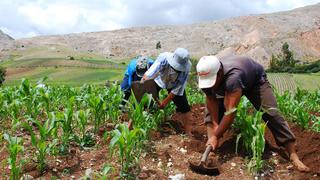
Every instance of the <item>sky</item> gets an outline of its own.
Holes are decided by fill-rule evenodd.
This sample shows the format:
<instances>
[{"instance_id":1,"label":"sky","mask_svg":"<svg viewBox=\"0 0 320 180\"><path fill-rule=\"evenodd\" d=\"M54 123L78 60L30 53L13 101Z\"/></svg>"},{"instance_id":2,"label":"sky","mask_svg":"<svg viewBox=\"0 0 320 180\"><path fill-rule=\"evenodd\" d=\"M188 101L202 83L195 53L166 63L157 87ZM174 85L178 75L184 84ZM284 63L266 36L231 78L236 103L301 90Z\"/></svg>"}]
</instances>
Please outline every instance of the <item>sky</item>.
<instances>
[{"instance_id":1,"label":"sky","mask_svg":"<svg viewBox=\"0 0 320 180\"><path fill-rule=\"evenodd\" d=\"M167 25L186 24L224 19L237 16L277 12L278 11L290 10L295 8L318 3L320 1L314 0L0 0L0 29L7 34L16 39L41 35L68 34L68 33L89 32L111 30L130 27L156 25Z\"/></svg>"}]
</instances>

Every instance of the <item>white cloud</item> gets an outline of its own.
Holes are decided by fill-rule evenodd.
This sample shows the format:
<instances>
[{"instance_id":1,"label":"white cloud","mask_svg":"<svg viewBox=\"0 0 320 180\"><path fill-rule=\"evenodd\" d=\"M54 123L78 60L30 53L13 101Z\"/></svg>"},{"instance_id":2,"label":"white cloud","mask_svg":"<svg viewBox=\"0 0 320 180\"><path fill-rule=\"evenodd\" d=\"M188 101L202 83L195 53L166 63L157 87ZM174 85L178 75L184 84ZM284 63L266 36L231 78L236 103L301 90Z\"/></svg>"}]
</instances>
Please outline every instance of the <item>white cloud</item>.
<instances>
[{"instance_id":1,"label":"white cloud","mask_svg":"<svg viewBox=\"0 0 320 180\"><path fill-rule=\"evenodd\" d=\"M53 1L39 0L0 0L0 29L7 33L15 38L28 37L30 36L82 32L109 30L117 29L126 27L150 25L161 24L172 24L191 23L208 20L214 20L236 16L243 15L273 12L292 9L294 8L317 3L317 0L244 0L240 1L236 0L227 0L223 1L215 0L186 0L182 1L178 0L92 0L57 0Z\"/></svg>"}]
</instances>

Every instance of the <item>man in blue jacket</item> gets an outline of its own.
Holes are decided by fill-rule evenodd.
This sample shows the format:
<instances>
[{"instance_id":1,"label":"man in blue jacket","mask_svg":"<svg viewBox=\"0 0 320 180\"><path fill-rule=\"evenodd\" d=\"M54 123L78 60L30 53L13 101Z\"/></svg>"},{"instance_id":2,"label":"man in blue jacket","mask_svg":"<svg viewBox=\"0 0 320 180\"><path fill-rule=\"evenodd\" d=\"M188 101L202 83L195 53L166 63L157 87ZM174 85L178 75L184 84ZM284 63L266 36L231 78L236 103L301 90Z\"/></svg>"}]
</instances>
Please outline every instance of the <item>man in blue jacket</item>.
<instances>
[{"instance_id":1,"label":"man in blue jacket","mask_svg":"<svg viewBox=\"0 0 320 180\"><path fill-rule=\"evenodd\" d=\"M130 61L129 65L127 67L127 71L126 69L125 75L121 84L121 89L124 93L125 95L124 99L121 104L124 106L126 102L129 98L131 94L131 88L132 82L136 81L140 81L145 72L146 72L153 63L153 60L146 56L138 56Z\"/></svg>"}]
</instances>

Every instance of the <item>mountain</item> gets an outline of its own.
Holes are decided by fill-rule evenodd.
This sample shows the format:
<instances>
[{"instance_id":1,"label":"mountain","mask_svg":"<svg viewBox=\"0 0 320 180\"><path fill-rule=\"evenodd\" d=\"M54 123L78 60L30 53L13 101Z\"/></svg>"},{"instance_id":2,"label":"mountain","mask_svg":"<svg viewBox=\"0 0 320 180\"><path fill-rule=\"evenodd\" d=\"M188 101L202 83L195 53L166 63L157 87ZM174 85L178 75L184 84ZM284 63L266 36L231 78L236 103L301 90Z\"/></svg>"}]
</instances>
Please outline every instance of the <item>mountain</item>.
<instances>
[{"instance_id":1,"label":"mountain","mask_svg":"<svg viewBox=\"0 0 320 180\"><path fill-rule=\"evenodd\" d=\"M2 57L3 59L6 53L7 55L6 51L10 51L8 50L10 49L14 39L0 30L0 60Z\"/></svg>"},{"instance_id":2,"label":"mountain","mask_svg":"<svg viewBox=\"0 0 320 180\"><path fill-rule=\"evenodd\" d=\"M62 47L74 52L85 52L101 54L105 57L122 58L132 57L138 54L143 54L157 56L160 52L169 51L173 51L178 47L183 47L189 50L192 57L200 57L204 55L219 53L222 56L230 53L237 54L245 54L250 56L265 66L268 66L272 54L280 54L282 43L287 42L295 57L298 59L311 61L320 58L320 2L319 4L299 8L289 11L267 14L254 15L237 17L224 20L205 22L187 25L154 26L138 27L109 31L47 36L41 36L16 40L13 43L14 50L39 47L43 47L43 51L51 49L57 46ZM160 41L162 49L156 50L156 44Z\"/></svg>"}]
</instances>

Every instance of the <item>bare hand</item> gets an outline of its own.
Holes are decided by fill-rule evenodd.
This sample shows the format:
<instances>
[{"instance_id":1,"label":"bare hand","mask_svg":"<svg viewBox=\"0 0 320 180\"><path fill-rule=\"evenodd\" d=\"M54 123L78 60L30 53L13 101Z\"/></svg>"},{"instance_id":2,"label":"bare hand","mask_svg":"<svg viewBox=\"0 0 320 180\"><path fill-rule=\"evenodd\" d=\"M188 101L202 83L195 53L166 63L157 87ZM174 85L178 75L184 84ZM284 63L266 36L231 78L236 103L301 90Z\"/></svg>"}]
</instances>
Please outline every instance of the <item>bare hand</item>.
<instances>
[{"instance_id":1,"label":"bare hand","mask_svg":"<svg viewBox=\"0 0 320 180\"><path fill-rule=\"evenodd\" d=\"M158 102L158 108L160 109L164 109L166 105L162 102Z\"/></svg>"},{"instance_id":2,"label":"bare hand","mask_svg":"<svg viewBox=\"0 0 320 180\"><path fill-rule=\"evenodd\" d=\"M211 145L212 147L212 151L216 149L219 143L219 141L217 137L218 136L213 136L209 138L206 144L207 145Z\"/></svg>"},{"instance_id":3,"label":"bare hand","mask_svg":"<svg viewBox=\"0 0 320 180\"><path fill-rule=\"evenodd\" d=\"M143 76L140 81L142 83L148 79L146 75L143 75Z\"/></svg>"}]
</instances>

